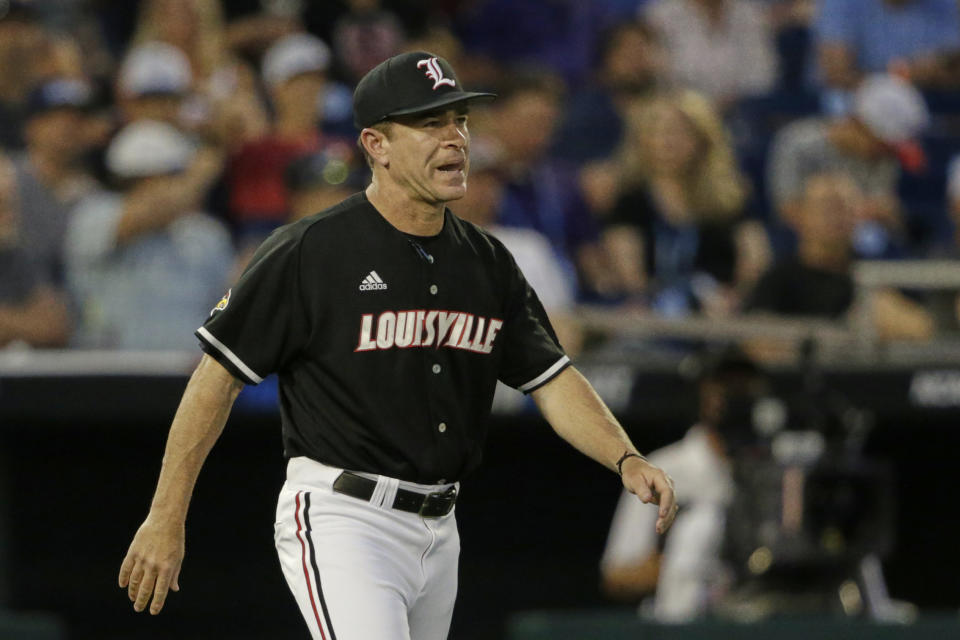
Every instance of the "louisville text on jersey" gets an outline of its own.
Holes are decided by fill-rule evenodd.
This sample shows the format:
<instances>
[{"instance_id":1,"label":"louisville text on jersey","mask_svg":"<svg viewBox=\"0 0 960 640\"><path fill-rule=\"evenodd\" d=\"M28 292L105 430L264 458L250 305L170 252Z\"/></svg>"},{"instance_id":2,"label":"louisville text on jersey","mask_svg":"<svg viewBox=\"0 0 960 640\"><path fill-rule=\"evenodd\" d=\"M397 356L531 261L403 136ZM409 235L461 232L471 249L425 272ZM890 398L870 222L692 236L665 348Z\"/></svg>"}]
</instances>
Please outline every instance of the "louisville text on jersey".
<instances>
[{"instance_id":1,"label":"louisville text on jersey","mask_svg":"<svg viewBox=\"0 0 960 640\"><path fill-rule=\"evenodd\" d=\"M448 347L488 354L492 352L495 339L503 324L502 319L488 318L464 312L432 310L410 310L406 311L388 311L378 314L365 314L361 316L359 341L355 351L385 350L394 348L431 347Z\"/></svg>"}]
</instances>

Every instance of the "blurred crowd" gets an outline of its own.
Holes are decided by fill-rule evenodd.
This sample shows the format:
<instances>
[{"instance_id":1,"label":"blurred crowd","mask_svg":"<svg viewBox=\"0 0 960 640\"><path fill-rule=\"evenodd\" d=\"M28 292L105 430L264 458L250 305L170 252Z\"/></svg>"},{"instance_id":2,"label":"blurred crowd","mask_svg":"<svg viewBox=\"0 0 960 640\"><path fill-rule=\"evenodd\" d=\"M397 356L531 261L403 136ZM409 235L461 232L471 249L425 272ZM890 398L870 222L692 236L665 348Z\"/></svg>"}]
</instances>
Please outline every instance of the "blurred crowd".
<instances>
[{"instance_id":1,"label":"blurred crowd","mask_svg":"<svg viewBox=\"0 0 960 640\"><path fill-rule=\"evenodd\" d=\"M384 58L405 50L426 50L449 59L469 89L496 91L499 100L471 112L472 158L468 196L450 209L504 239L537 291L571 352L583 341L575 310L582 303L643 310L666 317L730 318L749 311L843 320L855 305L854 261L957 257L960 245L954 218L960 211L960 91L960 11L956 0L433 0L268 1L156 0L123 3L76 0L0 0L0 346L154 349L191 348L193 334L269 232L284 223L313 214L366 185L367 169L357 149L350 102L355 81ZM955 318L936 318L917 293L890 289L874 297L872 313L880 337L924 339Z\"/></svg>"}]
</instances>

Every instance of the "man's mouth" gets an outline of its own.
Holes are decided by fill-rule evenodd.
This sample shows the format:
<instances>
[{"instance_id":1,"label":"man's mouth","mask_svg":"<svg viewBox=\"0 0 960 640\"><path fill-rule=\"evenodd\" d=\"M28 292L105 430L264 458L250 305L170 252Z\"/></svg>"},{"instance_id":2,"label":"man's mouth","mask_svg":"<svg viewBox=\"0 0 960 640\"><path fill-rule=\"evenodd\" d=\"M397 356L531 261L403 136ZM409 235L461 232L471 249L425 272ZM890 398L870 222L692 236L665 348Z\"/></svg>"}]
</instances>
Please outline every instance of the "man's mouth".
<instances>
[{"instance_id":1,"label":"man's mouth","mask_svg":"<svg viewBox=\"0 0 960 640\"><path fill-rule=\"evenodd\" d=\"M445 164L438 166L438 170L442 172L449 172L447 173L459 172L464 169L465 163L462 159L458 161Z\"/></svg>"}]
</instances>

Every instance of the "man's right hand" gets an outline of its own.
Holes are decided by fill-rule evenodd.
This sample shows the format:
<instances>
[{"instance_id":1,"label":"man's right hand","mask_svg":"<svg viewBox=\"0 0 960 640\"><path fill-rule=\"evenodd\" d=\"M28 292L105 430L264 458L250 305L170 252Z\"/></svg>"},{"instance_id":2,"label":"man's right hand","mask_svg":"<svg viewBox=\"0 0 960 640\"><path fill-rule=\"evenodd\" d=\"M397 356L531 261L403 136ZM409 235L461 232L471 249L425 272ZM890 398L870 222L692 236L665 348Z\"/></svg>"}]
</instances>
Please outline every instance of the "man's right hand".
<instances>
[{"instance_id":1,"label":"man's right hand","mask_svg":"<svg viewBox=\"0 0 960 640\"><path fill-rule=\"evenodd\" d=\"M168 590L179 591L178 577L185 551L185 528L182 522L175 523L165 522L155 517L151 513L137 531L122 564L119 575L119 587L128 589L128 595L137 612L143 611L153 595L150 613L154 615L158 614L164 605Z\"/></svg>"}]
</instances>

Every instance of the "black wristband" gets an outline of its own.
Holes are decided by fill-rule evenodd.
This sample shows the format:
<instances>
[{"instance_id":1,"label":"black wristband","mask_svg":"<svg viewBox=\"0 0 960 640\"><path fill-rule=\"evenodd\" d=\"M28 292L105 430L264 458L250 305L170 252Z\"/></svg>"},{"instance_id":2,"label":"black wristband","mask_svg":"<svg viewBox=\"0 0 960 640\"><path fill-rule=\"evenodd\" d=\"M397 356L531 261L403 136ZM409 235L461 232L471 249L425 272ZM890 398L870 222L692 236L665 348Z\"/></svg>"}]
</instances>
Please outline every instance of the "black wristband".
<instances>
[{"instance_id":1,"label":"black wristband","mask_svg":"<svg viewBox=\"0 0 960 640\"><path fill-rule=\"evenodd\" d=\"M626 451L616 463L618 474L622 477L622 465L627 458L634 457L640 458L642 460L646 460L646 458L639 454Z\"/></svg>"}]
</instances>

